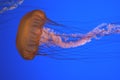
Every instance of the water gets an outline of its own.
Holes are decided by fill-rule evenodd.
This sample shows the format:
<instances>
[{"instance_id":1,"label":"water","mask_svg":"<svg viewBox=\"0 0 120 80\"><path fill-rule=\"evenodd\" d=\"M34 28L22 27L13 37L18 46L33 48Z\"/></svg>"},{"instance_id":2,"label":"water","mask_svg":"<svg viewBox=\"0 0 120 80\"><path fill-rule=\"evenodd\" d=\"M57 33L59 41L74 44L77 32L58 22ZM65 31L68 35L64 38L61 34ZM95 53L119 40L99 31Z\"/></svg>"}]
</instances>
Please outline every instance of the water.
<instances>
[{"instance_id":1,"label":"water","mask_svg":"<svg viewBox=\"0 0 120 80\"><path fill-rule=\"evenodd\" d=\"M53 26L51 24L50 28L54 29L57 32L70 34L71 33L82 33L84 34L92 30L97 26L102 23L109 23L120 24L118 19L120 16L119 5L119 1L117 0L109 0L103 1L105 0L95 1L96 0L91 1L83 0L85 1L73 0L70 1L66 0L60 0L54 1L56 0L48 1L41 0L30 1L26 0L20 5L16 8L17 9L5 11L4 13L0 15L0 45L1 43L0 49L1 53L0 51L1 56L0 57L1 61L0 72L0 80L9 80L7 79L14 80L120 80L119 74L120 70L119 67L120 67L119 63L120 61L119 56L120 58L120 50L119 52L120 44L120 35L118 34L114 34L103 37L102 38L97 40L93 39L91 42L79 47L67 49L58 49L53 47L49 50L53 49L53 53L56 52L60 54L66 55L64 59L60 59L51 57L43 56L38 56L34 59L30 61L26 61L21 57L16 49L16 45L15 43L17 30L18 28L19 22L23 15L32 10L37 9L42 9L46 14L49 18L59 23L61 23L66 25L69 27ZM67 59L70 57L76 57L80 59L73 60ZM50 51L45 49L45 53L46 52ZM77 55L72 55L72 54L76 54ZM5 0L0 0L3 1Z\"/></svg>"}]
</instances>

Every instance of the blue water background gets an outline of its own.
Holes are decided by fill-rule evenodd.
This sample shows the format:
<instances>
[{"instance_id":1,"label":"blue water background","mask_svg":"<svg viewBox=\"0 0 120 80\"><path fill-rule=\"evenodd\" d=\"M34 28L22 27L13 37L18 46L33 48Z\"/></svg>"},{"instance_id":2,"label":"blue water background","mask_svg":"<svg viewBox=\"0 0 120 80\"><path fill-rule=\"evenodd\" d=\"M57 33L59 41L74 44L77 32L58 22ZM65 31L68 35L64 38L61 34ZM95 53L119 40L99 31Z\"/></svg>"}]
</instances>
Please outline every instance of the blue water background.
<instances>
[{"instance_id":1,"label":"blue water background","mask_svg":"<svg viewBox=\"0 0 120 80\"><path fill-rule=\"evenodd\" d=\"M120 11L120 1L118 0L46 0L25 0L23 4L16 9L12 11L8 11L3 14L5 15L0 16L0 69L0 80L120 80L120 35L112 35L101 38L103 39L98 40L94 40L91 42L83 46L77 48L71 49L74 51L68 50L67 49L67 54L74 53L80 54L82 55L79 60L58 60L46 57L41 56L35 57L35 59L30 61L26 61L21 57L16 49L16 43L15 45L16 35L17 31L20 20L21 19L23 15L32 10L36 9L40 9L46 12L47 17L59 23L65 24L66 25L70 27L68 28L64 27L60 30L56 25L54 28L57 31L68 33L86 33L90 31L98 25L105 22L110 23L118 23L119 25ZM63 51L57 51L60 55Z\"/></svg>"}]
</instances>

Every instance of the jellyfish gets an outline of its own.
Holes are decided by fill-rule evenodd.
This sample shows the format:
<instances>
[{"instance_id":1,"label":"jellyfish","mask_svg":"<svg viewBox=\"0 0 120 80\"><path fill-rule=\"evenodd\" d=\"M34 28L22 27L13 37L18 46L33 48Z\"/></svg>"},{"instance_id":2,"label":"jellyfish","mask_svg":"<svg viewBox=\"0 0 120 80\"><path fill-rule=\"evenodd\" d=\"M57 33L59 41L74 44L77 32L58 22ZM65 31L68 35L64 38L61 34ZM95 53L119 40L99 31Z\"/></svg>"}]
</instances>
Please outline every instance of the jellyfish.
<instances>
[{"instance_id":1,"label":"jellyfish","mask_svg":"<svg viewBox=\"0 0 120 80\"><path fill-rule=\"evenodd\" d=\"M24 0L7 0L5 1L0 1L0 14L1 14L7 11L16 9L16 8L24 2Z\"/></svg>"},{"instance_id":2,"label":"jellyfish","mask_svg":"<svg viewBox=\"0 0 120 80\"><path fill-rule=\"evenodd\" d=\"M93 38L94 39L98 39L104 36L112 34L120 34L120 26L119 24L109 23L103 23L97 26L97 27L85 34L78 33L72 34L58 33L50 28L44 25L46 24L50 24L60 26L64 26L65 28L65 25L61 24L58 23L53 21L48 18L47 17L45 13L41 10L34 10L32 11L27 13L21 20L19 25L17 34L16 39L16 46L18 51L23 58L27 60L31 60L35 58L34 57L39 55L42 56L48 56L52 57L59 54L54 54L54 52L51 52L51 54L45 53L41 50L44 48L49 49L47 48L53 47L57 47L63 49L69 48L73 48L85 45L87 43L91 42Z\"/></svg>"},{"instance_id":3,"label":"jellyfish","mask_svg":"<svg viewBox=\"0 0 120 80\"><path fill-rule=\"evenodd\" d=\"M19 26L17 35L16 42L17 48L21 55L24 59L33 59L35 55L36 55L38 50L38 46L41 44L40 40L40 36L43 37L41 36L43 31L42 32L43 28L43 27L46 22L51 23L58 25L61 25L56 23L55 23L48 19L47 18L44 12L40 10L35 10L33 11L32 11L25 15L22 19Z\"/></svg>"}]
</instances>

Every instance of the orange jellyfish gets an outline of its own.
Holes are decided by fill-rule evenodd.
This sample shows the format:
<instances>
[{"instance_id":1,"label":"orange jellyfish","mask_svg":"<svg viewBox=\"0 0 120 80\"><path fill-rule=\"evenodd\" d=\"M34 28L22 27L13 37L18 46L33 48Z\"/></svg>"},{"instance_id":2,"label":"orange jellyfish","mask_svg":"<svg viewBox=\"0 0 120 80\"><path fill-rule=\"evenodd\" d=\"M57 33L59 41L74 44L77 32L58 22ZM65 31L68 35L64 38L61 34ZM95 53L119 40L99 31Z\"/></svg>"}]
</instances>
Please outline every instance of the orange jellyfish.
<instances>
[{"instance_id":1,"label":"orange jellyfish","mask_svg":"<svg viewBox=\"0 0 120 80\"><path fill-rule=\"evenodd\" d=\"M48 19L47 18L44 12L40 10L34 10L30 12L25 15L21 20L19 26L17 35L16 40L16 45L19 52L23 58L29 60L34 58L37 53L39 44L40 44L40 39L42 32L44 24L47 22L49 23L49 21L52 25L52 23L57 25L61 25L56 23Z\"/></svg>"},{"instance_id":2,"label":"orange jellyfish","mask_svg":"<svg viewBox=\"0 0 120 80\"><path fill-rule=\"evenodd\" d=\"M56 32L50 28L46 27L45 26L46 23L51 23L49 24L60 26L65 26L61 24L58 24L55 22L47 18L44 12L40 10L34 10L30 12L29 12L21 19L18 30L16 40L16 44L18 51L23 58L27 60L31 60L37 55L49 56L49 54L45 53L45 54L40 53L39 51L43 50L42 49L41 45L49 47L57 47L61 48L61 51L64 48L72 48L84 45L87 43L92 41L92 39L97 39L98 41L98 38L104 36L112 34L120 34L120 25L118 24L107 23L103 23L97 26L97 27L85 34L78 33L74 34L66 34L62 33L62 34ZM54 51L50 54L51 55L53 55ZM60 54L56 54L54 55L58 55ZM45 48L47 47L42 47Z\"/></svg>"},{"instance_id":3,"label":"orange jellyfish","mask_svg":"<svg viewBox=\"0 0 120 80\"><path fill-rule=\"evenodd\" d=\"M42 35L42 31L43 25L44 25L46 20L46 16L44 12L40 10L34 10L34 11L27 13L22 19L19 26L17 35L16 42L17 48L19 52L23 58L29 60L29 59L33 59L35 56L37 52L38 48L38 47L40 43L39 44L41 33Z\"/></svg>"}]
</instances>

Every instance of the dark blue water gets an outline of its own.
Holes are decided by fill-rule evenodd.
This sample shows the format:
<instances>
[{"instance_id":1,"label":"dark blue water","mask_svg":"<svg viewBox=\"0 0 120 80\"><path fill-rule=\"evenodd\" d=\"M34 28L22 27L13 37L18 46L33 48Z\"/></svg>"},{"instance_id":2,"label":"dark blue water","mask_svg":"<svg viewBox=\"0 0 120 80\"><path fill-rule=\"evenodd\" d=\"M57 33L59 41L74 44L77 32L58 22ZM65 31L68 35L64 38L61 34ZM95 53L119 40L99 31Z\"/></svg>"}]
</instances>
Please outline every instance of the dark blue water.
<instances>
[{"instance_id":1,"label":"dark blue water","mask_svg":"<svg viewBox=\"0 0 120 80\"><path fill-rule=\"evenodd\" d=\"M28 12L35 9L39 9L45 11L46 15L51 19L59 23L65 24L65 25L69 26L69 29L65 27L64 26L61 30L56 26L53 28L57 31L61 31L67 33L67 32L72 33L86 33L94 28L98 25L105 22L108 23L118 23L119 25L120 11L120 4L119 6L120 1L118 0L83 0L85 1L77 0L47 0L49 1L41 0L25 0L24 3L17 8L13 10L4 12L4 13L0 15L0 80L120 80L120 36L119 34L106 36L99 40L94 40L87 44L83 46L68 50L65 52L68 54L72 53L73 54L81 54L81 56L79 56L80 60L59 60L43 56L38 56L34 59L30 61L27 61L22 58L19 54L16 48L16 42L15 44L17 30L20 20L22 17L24 15ZM56 51L60 54L63 52L60 50ZM5 0L0 0L3 1Z\"/></svg>"}]
</instances>

